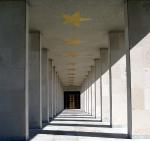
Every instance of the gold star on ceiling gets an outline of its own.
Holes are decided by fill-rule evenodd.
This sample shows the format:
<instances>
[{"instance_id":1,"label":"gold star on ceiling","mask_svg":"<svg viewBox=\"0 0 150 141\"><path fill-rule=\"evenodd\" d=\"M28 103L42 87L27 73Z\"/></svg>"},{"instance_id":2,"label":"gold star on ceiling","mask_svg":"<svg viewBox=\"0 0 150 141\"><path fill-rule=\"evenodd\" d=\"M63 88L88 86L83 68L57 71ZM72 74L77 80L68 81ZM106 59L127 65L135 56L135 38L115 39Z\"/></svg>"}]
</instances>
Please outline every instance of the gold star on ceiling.
<instances>
[{"instance_id":1,"label":"gold star on ceiling","mask_svg":"<svg viewBox=\"0 0 150 141\"><path fill-rule=\"evenodd\" d=\"M68 71L72 71L71 72L76 70L74 69L76 68L68 68Z\"/></svg>"},{"instance_id":2,"label":"gold star on ceiling","mask_svg":"<svg viewBox=\"0 0 150 141\"><path fill-rule=\"evenodd\" d=\"M70 76L74 76L76 74L72 73L67 74Z\"/></svg>"},{"instance_id":3,"label":"gold star on ceiling","mask_svg":"<svg viewBox=\"0 0 150 141\"><path fill-rule=\"evenodd\" d=\"M75 66L77 64L74 62L70 62L66 64L70 66Z\"/></svg>"},{"instance_id":4,"label":"gold star on ceiling","mask_svg":"<svg viewBox=\"0 0 150 141\"><path fill-rule=\"evenodd\" d=\"M79 45L80 44L80 40L78 39L68 39L64 40L64 43L67 45Z\"/></svg>"},{"instance_id":5,"label":"gold star on ceiling","mask_svg":"<svg viewBox=\"0 0 150 141\"><path fill-rule=\"evenodd\" d=\"M69 57L77 57L79 53L75 51L67 51L66 53L65 51L65 55Z\"/></svg>"},{"instance_id":6,"label":"gold star on ceiling","mask_svg":"<svg viewBox=\"0 0 150 141\"><path fill-rule=\"evenodd\" d=\"M75 78L73 77L69 77L68 75L68 80L73 80Z\"/></svg>"},{"instance_id":7,"label":"gold star on ceiling","mask_svg":"<svg viewBox=\"0 0 150 141\"><path fill-rule=\"evenodd\" d=\"M82 21L83 22L91 20L90 18L82 17L80 13L80 11L78 11L76 12L71 15L65 14L63 15L64 23L66 24L70 24L74 26L79 27Z\"/></svg>"}]
</instances>

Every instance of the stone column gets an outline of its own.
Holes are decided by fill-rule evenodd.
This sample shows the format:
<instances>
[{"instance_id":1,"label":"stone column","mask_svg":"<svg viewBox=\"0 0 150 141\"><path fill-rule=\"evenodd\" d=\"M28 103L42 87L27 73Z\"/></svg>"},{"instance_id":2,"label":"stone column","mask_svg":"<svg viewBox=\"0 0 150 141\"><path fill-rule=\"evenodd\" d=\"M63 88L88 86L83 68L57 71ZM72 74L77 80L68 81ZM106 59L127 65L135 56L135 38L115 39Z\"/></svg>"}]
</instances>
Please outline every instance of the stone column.
<instances>
[{"instance_id":1,"label":"stone column","mask_svg":"<svg viewBox=\"0 0 150 141\"><path fill-rule=\"evenodd\" d=\"M86 103L85 100L85 92L84 85L84 81L83 84L83 104L84 102L83 108L85 113L85 107Z\"/></svg>"},{"instance_id":2,"label":"stone column","mask_svg":"<svg viewBox=\"0 0 150 141\"><path fill-rule=\"evenodd\" d=\"M58 71L56 74L56 112L58 115L59 111L58 107L59 99L59 90L58 83L58 79L59 75L58 77Z\"/></svg>"},{"instance_id":3,"label":"stone column","mask_svg":"<svg viewBox=\"0 0 150 141\"><path fill-rule=\"evenodd\" d=\"M96 95L95 91L96 93L95 88L95 68L96 67L92 66L91 73L91 81L92 95L92 114L95 118L96 113L95 110L95 99L96 101L95 97L95 93Z\"/></svg>"},{"instance_id":4,"label":"stone column","mask_svg":"<svg viewBox=\"0 0 150 141\"><path fill-rule=\"evenodd\" d=\"M108 57L108 49L106 48L101 48L100 51L101 67L101 77L102 93L102 113L103 111L102 116L102 121L107 122L111 124L111 107L110 92L109 74L109 66L108 62L109 64Z\"/></svg>"},{"instance_id":5,"label":"stone column","mask_svg":"<svg viewBox=\"0 0 150 141\"><path fill-rule=\"evenodd\" d=\"M82 84L80 97L81 101L80 106L81 104L81 110L84 111L84 93L82 92L84 92L83 88L83 84Z\"/></svg>"},{"instance_id":6,"label":"stone column","mask_svg":"<svg viewBox=\"0 0 150 141\"><path fill-rule=\"evenodd\" d=\"M55 112L57 116L57 89L58 91L57 86L57 81L58 77L57 74L57 70L55 73Z\"/></svg>"},{"instance_id":7,"label":"stone column","mask_svg":"<svg viewBox=\"0 0 150 141\"><path fill-rule=\"evenodd\" d=\"M112 125L114 126L127 128L127 89L126 70L126 51L124 43L124 32L120 31L116 32L114 31L109 33L110 45L110 63L111 75L110 82L111 80L112 98Z\"/></svg>"},{"instance_id":8,"label":"stone column","mask_svg":"<svg viewBox=\"0 0 150 141\"><path fill-rule=\"evenodd\" d=\"M59 79L59 84L58 82L59 90L59 96L58 94L59 98L58 96L59 104L58 102L59 106L59 114L61 111L61 99L62 101L61 93L61 89L60 80L60 76Z\"/></svg>"},{"instance_id":9,"label":"stone column","mask_svg":"<svg viewBox=\"0 0 150 141\"><path fill-rule=\"evenodd\" d=\"M56 77L55 78L55 106L56 116L57 114L57 90L58 92L57 83L57 78L58 80L57 74L57 70L55 73Z\"/></svg>"},{"instance_id":10,"label":"stone column","mask_svg":"<svg viewBox=\"0 0 150 141\"><path fill-rule=\"evenodd\" d=\"M81 92L80 97L80 108L82 111L83 107L83 97L82 90L82 86L81 84L80 94Z\"/></svg>"},{"instance_id":11,"label":"stone column","mask_svg":"<svg viewBox=\"0 0 150 141\"><path fill-rule=\"evenodd\" d=\"M58 76L58 87L57 85L58 90L58 94L57 99L58 97L57 101L58 113L59 115L60 109L60 92L59 79L59 74Z\"/></svg>"},{"instance_id":12,"label":"stone column","mask_svg":"<svg viewBox=\"0 0 150 141\"><path fill-rule=\"evenodd\" d=\"M83 88L83 97L84 105L83 109L84 107L84 113L85 111L85 107L86 103L85 98L85 88L84 87L85 81L84 81L82 86Z\"/></svg>"},{"instance_id":13,"label":"stone column","mask_svg":"<svg viewBox=\"0 0 150 141\"><path fill-rule=\"evenodd\" d=\"M43 48L42 51L42 121L47 123L48 121L49 123L49 101L48 86L48 50L45 48Z\"/></svg>"},{"instance_id":14,"label":"stone column","mask_svg":"<svg viewBox=\"0 0 150 141\"><path fill-rule=\"evenodd\" d=\"M28 132L29 134L28 127L28 102L29 104L28 97L28 31L29 33L28 24L28 8L25 0L16 1L12 0L7 0L3 1L0 1L0 58L0 140L21 140L25 141L28 137Z\"/></svg>"},{"instance_id":15,"label":"stone column","mask_svg":"<svg viewBox=\"0 0 150 141\"><path fill-rule=\"evenodd\" d=\"M53 104L54 102L53 97L54 99L53 93L54 89L53 91L53 84L54 86L53 82L54 78L53 73L53 59L52 61L52 67L51 72L52 70L51 75L51 88L52 86L51 91L52 93L51 96L52 101L51 99L52 104L51 102L52 109L51 107L52 113L52 120L54 116Z\"/></svg>"},{"instance_id":16,"label":"stone column","mask_svg":"<svg viewBox=\"0 0 150 141\"><path fill-rule=\"evenodd\" d=\"M101 86L100 88L101 83L100 78L100 61L101 60L97 59L95 61L95 68L96 66L95 71L95 80L96 94L96 98L95 96L96 100L96 118L100 119L101 121L101 100L102 99L101 95L102 97L101 92L101 88L100 90Z\"/></svg>"},{"instance_id":17,"label":"stone column","mask_svg":"<svg viewBox=\"0 0 150 141\"><path fill-rule=\"evenodd\" d=\"M128 132L130 137L141 137L149 138L150 136L150 121L149 123L150 116L150 92L150 83L149 85L150 77L150 49L149 45L150 37L149 31L150 33L150 1L146 0L139 0L137 1L133 0L129 0L125 2L125 10L126 18L125 16L126 26L126 43L127 65L127 76L128 86L127 90L128 94Z\"/></svg>"},{"instance_id":18,"label":"stone column","mask_svg":"<svg viewBox=\"0 0 150 141\"><path fill-rule=\"evenodd\" d=\"M57 92L57 107L58 115L60 111L59 107L60 101L60 93L59 80L59 74L58 76L58 80L57 84L58 82L57 87L58 91Z\"/></svg>"},{"instance_id":19,"label":"stone column","mask_svg":"<svg viewBox=\"0 0 150 141\"><path fill-rule=\"evenodd\" d=\"M53 80L52 73L52 61L53 60L49 59L49 119L52 120L53 118L53 84L52 86L53 81L52 78Z\"/></svg>"},{"instance_id":20,"label":"stone column","mask_svg":"<svg viewBox=\"0 0 150 141\"><path fill-rule=\"evenodd\" d=\"M61 111L64 110L64 94L62 82L60 82L61 90L61 98L62 96L61 101Z\"/></svg>"},{"instance_id":21,"label":"stone column","mask_svg":"<svg viewBox=\"0 0 150 141\"><path fill-rule=\"evenodd\" d=\"M53 114L55 118L56 114L55 103L56 94L55 96L56 93L55 92L55 88L56 82L55 84L56 81L54 80L56 80L55 67L53 67Z\"/></svg>"},{"instance_id":22,"label":"stone column","mask_svg":"<svg viewBox=\"0 0 150 141\"><path fill-rule=\"evenodd\" d=\"M62 83L61 82L62 92L63 98L62 103L63 107L62 105L63 108L61 109L64 109L64 88Z\"/></svg>"},{"instance_id":23,"label":"stone column","mask_svg":"<svg viewBox=\"0 0 150 141\"><path fill-rule=\"evenodd\" d=\"M89 100L90 102L89 95L89 78L87 76L87 99L88 97L87 109L88 109L87 112L89 115Z\"/></svg>"},{"instance_id":24,"label":"stone column","mask_svg":"<svg viewBox=\"0 0 150 141\"><path fill-rule=\"evenodd\" d=\"M86 88L86 102L87 100L86 105L86 111L88 114L89 110L89 105L88 107L89 103L88 90L88 79L86 79L86 84L85 82Z\"/></svg>"},{"instance_id":25,"label":"stone column","mask_svg":"<svg viewBox=\"0 0 150 141\"><path fill-rule=\"evenodd\" d=\"M88 76L89 82L89 114L92 115L92 85L91 72L89 72L89 78Z\"/></svg>"},{"instance_id":26,"label":"stone column","mask_svg":"<svg viewBox=\"0 0 150 141\"><path fill-rule=\"evenodd\" d=\"M84 85L84 89L85 101L85 112L87 112L87 101L86 88L86 80L85 78Z\"/></svg>"},{"instance_id":27,"label":"stone column","mask_svg":"<svg viewBox=\"0 0 150 141\"><path fill-rule=\"evenodd\" d=\"M42 105L41 81L41 37L40 32L36 31L37 32L30 32L30 38L29 55L29 127L33 129L34 128L42 128Z\"/></svg>"},{"instance_id":28,"label":"stone column","mask_svg":"<svg viewBox=\"0 0 150 141\"><path fill-rule=\"evenodd\" d=\"M87 112L87 101L86 88L86 79L84 82L84 96L85 100L84 98L85 102L85 112Z\"/></svg>"}]
</instances>

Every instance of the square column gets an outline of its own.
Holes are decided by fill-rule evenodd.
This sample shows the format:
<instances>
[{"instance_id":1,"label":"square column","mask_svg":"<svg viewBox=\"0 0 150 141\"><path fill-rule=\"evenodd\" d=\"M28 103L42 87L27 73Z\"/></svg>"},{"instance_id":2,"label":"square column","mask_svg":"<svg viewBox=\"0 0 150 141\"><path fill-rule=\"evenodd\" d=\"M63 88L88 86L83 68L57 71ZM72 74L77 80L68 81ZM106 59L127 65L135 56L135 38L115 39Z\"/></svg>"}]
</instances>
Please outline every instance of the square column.
<instances>
[{"instance_id":1,"label":"square column","mask_svg":"<svg viewBox=\"0 0 150 141\"><path fill-rule=\"evenodd\" d=\"M102 110L102 101L101 86L101 82L100 78L101 80L100 75L100 61L101 60L97 59L95 61L95 80L96 94L96 98L95 96L96 100L96 118L100 119L101 121L102 114L101 116Z\"/></svg>"},{"instance_id":2,"label":"square column","mask_svg":"<svg viewBox=\"0 0 150 141\"><path fill-rule=\"evenodd\" d=\"M59 114L59 99L60 101L59 96L59 76L57 71L57 114Z\"/></svg>"},{"instance_id":3,"label":"square column","mask_svg":"<svg viewBox=\"0 0 150 141\"><path fill-rule=\"evenodd\" d=\"M126 51L124 43L124 32L122 31L114 31L109 33L110 47L110 63L111 77L110 79L111 83L112 107L112 126L115 127L122 127L127 129L127 88L126 69Z\"/></svg>"},{"instance_id":4,"label":"square column","mask_svg":"<svg viewBox=\"0 0 150 141\"><path fill-rule=\"evenodd\" d=\"M95 106L96 102L96 89L95 85L96 87L95 82L95 68L96 67L92 66L91 71L91 79L92 85L91 83L92 93L92 114L95 118L96 114L96 104Z\"/></svg>"},{"instance_id":5,"label":"square column","mask_svg":"<svg viewBox=\"0 0 150 141\"><path fill-rule=\"evenodd\" d=\"M84 81L83 83L83 99L84 103L83 101L84 105L83 104L84 108L83 106L84 113L85 111L85 104L86 106L85 102L86 104L85 99L85 92L84 85Z\"/></svg>"},{"instance_id":6,"label":"square column","mask_svg":"<svg viewBox=\"0 0 150 141\"><path fill-rule=\"evenodd\" d=\"M85 112L87 112L87 101L86 88L86 81L85 83L86 79L84 82L83 88L84 86L84 95L85 107Z\"/></svg>"},{"instance_id":7,"label":"square column","mask_svg":"<svg viewBox=\"0 0 150 141\"><path fill-rule=\"evenodd\" d=\"M80 106L82 111L84 111L84 101L83 88L83 84L82 84L80 97L81 101L80 105L82 106Z\"/></svg>"},{"instance_id":8,"label":"square column","mask_svg":"<svg viewBox=\"0 0 150 141\"><path fill-rule=\"evenodd\" d=\"M42 121L46 123L49 122L49 101L48 86L48 50L45 48L43 48L42 51Z\"/></svg>"},{"instance_id":9,"label":"square column","mask_svg":"<svg viewBox=\"0 0 150 141\"><path fill-rule=\"evenodd\" d=\"M89 101L90 101L89 96L90 95L89 92L89 78L87 78L87 100L88 98L87 105L87 111L88 115L90 111L89 108L90 107L89 104L90 106Z\"/></svg>"},{"instance_id":10,"label":"square column","mask_svg":"<svg viewBox=\"0 0 150 141\"><path fill-rule=\"evenodd\" d=\"M91 72L89 72L89 77L88 75L89 83L88 87L89 97L89 114L92 115L92 83Z\"/></svg>"},{"instance_id":11,"label":"square column","mask_svg":"<svg viewBox=\"0 0 150 141\"><path fill-rule=\"evenodd\" d=\"M0 1L0 58L0 141L7 140L20 140L24 141L28 139L29 130L28 119L28 63L28 31L29 33L28 24L28 7L25 0L16 1L12 0L7 0L3 1Z\"/></svg>"},{"instance_id":12,"label":"square column","mask_svg":"<svg viewBox=\"0 0 150 141\"><path fill-rule=\"evenodd\" d=\"M88 79L86 79L85 88L86 86L86 92L85 90L86 94L86 112L89 113L89 103L88 90Z\"/></svg>"},{"instance_id":13,"label":"square column","mask_svg":"<svg viewBox=\"0 0 150 141\"><path fill-rule=\"evenodd\" d=\"M54 104L55 108L55 117L57 114L57 76L56 67L55 70L55 90L54 88L55 94L55 106Z\"/></svg>"},{"instance_id":14,"label":"square column","mask_svg":"<svg viewBox=\"0 0 150 141\"><path fill-rule=\"evenodd\" d=\"M55 103L56 105L56 99L55 101L56 97L56 76L55 67L53 67L53 115L55 118L56 114L56 108Z\"/></svg>"},{"instance_id":15,"label":"square column","mask_svg":"<svg viewBox=\"0 0 150 141\"><path fill-rule=\"evenodd\" d=\"M61 108L61 98L60 85L60 79L58 75L58 113L62 112L61 111L60 106Z\"/></svg>"},{"instance_id":16,"label":"square column","mask_svg":"<svg viewBox=\"0 0 150 141\"><path fill-rule=\"evenodd\" d=\"M64 94L62 82L60 80L61 93L61 111L64 110Z\"/></svg>"},{"instance_id":17,"label":"square column","mask_svg":"<svg viewBox=\"0 0 150 141\"><path fill-rule=\"evenodd\" d=\"M112 124L111 121L111 102L110 87L110 79L109 66L108 53L108 49L106 48L101 48L100 51L101 67L101 81L102 101L102 121L110 123L110 125Z\"/></svg>"},{"instance_id":18,"label":"square column","mask_svg":"<svg viewBox=\"0 0 150 141\"><path fill-rule=\"evenodd\" d=\"M29 127L33 129L34 128L42 128L42 104L41 81L41 39L40 32L30 32L30 39L29 56L29 91Z\"/></svg>"},{"instance_id":19,"label":"square column","mask_svg":"<svg viewBox=\"0 0 150 141\"><path fill-rule=\"evenodd\" d=\"M57 116L57 72L55 70L55 112Z\"/></svg>"},{"instance_id":20,"label":"square column","mask_svg":"<svg viewBox=\"0 0 150 141\"><path fill-rule=\"evenodd\" d=\"M130 137L135 138L150 138L150 121L149 123L150 115L150 82L150 46L149 48L150 40L150 33L149 35L150 29L150 1L148 0L139 0L137 1L133 0L129 0L125 2L125 10L126 18L125 16L126 26L126 43L127 65L127 76L128 88L127 86L128 94L128 133Z\"/></svg>"},{"instance_id":21,"label":"square column","mask_svg":"<svg viewBox=\"0 0 150 141\"><path fill-rule=\"evenodd\" d=\"M83 92L82 96L83 94L83 110L85 113L85 99L84 86L84 82L82 88L82 94Z\"/></svg>"},{"instance_id":22,"label":"square column","mask_svg":"<svg viewBox=\"0 0 150 141\"><path fill-rule=\"evenodd\" d=\"M52 68L53 67L52 64L53 66L52 62L53 63L51 59L49 59L49 119L52 120L53 118L53 83L52 85L53 81L53 78L52 73L53 75L52 70L53 72Z\"/></svg>"}]
</instances>

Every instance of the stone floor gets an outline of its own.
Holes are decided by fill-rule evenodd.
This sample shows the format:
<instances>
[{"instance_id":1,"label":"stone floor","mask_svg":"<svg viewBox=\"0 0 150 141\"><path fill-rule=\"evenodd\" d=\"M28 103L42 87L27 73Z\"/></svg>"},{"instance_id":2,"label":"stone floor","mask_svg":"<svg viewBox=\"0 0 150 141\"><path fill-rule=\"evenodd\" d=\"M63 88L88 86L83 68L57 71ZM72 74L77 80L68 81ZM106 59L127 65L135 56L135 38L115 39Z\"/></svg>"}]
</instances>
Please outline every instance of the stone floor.
<instances>
[{"instance_id":1,"label":"stone floor","mask_svg":"<svg viewBox=\"0 0 150 141\"><path fill-rule=\"evenodd\" d=\"M30 133L31 138L30 141L116 141L114 140L120 141L124 140L127 141L132 141L129 139L127 139L127 133L126 129L118 128L110 128L108 123L105 123L98 120L84 112L80 110L65 110L60 114L52 121L47 125L46 124L42 130L31 130ZM133 141L150 141L150 139L133 139Z\"/></svg>"}]
</instances>

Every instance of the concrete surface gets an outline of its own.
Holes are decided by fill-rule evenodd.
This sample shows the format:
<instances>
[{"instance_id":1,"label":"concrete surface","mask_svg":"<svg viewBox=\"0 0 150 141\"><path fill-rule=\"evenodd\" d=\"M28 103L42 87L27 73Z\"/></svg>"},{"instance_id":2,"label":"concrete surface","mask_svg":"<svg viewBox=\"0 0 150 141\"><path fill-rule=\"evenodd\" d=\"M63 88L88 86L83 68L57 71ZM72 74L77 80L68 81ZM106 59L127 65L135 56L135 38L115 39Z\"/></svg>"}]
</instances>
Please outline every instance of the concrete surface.
<instances>
[{"instance_id":1,"label":"concrete surface","mask_svg":"<svg viewBox=\"0 0 150 141\"><path fill-rule=\"evenodd\" d=\"M150 28L150 20L148 20L150 16L150 1L143 0L139 1L129 1L125 4L127 4L126 9L126 24L128 20L129 21L126 25L126 46L128 51L128 55L130 52L130 64L127 64L131 66L129 69L131 69L131 91L130 98L128 99L130 102L130 125L128 126L132 125L132 127L130 127L130 134L131 132L133 137L141 137L150 138L150 121L149 123L150 115L150 105L148 101L150 100L149 93L150 89L149 85L150 75L150 58L149 60L150 52L149 44L150 38L150 34L149 36ZM130 72L130 70L127 71Z\"/></svg>"},{"instance_id":2,"label":"concrete surface","mask_svg":"<svg viewBox=\"0 0 150 141\"><path fill-rule=\"evenodd\" d=\"M56 99L55 101L56 97L56 92L55 88L56 80L56 76L55 67L53 65L53 112L54 118L56 116L56 112L55 103Z\"/></svg>"},{"instance_id":3,"label":"concrete surface","mask_svg":"<svg viewBox=\"0 0 150 141\"><path fill-rule=\"evenodd\" d=\"M101 63L101 82L102 88L101 86L102 90L102 114L103 112L102 117L102 121L110 122L110 109L111 111L110 106L110 87L109 78L110 80L109 75L109 68L108 53L108 49L100 49Z\"/></svg>"},{"instance_id":4,"label":"concrete surface","mask_svg":"<svg viewBox=\"0 0 150 141\"><path fill-rule=\"evenodd\" d=\"M30 141L100 141L124 141L130 141L130 139L127 139L127 135L123 132L125 132L123 128L122 129L118 128L110 128L108 124L108 123L98 121L93 117L84 112L83 111L74 109L75 110L65 110L52 121L41 130L32 130L30 133L31 137ZM149 141L147 140L141 139L138 140L132 140L135 141Z\"/></svg>"},{"instance_id":5,"label":"concrete surface","mask_svg":"<svg viewBox=\"0 0 150 141\"><path fill-rule=\"evenodd\" d=\"M126 69L126 51L124 43L124 32L122 31L112 31L114 32L110 32L109 36L110 42L110 61L111 71L111 75L110 82L111 80L112 98L112 126L122 126L127 128L127 88Z\"/></svg>"},{"instance_id":6,"label":"concrete surface","mask_svg":"<svg viewBox=\"0 0 150 141\"><path fill-rule=\"evenodd\" d=\"M28 138L28 102L29 104L28 97L28 41L28 34L29 30L28 25L28 9L25 0L19 1L15 1L0 1L0 58L0 140L4 140L6 139L11 140L24 140Z\"/></svg>"},{"instance_id":7,"label":"concrete surface","mask_svg":"<svg viewBox=\"0 0 150 141\"><path fill-rule=\"evenodd\" d=\"M32 128L42 128L42 100L41 81L42 83L41 78L41 37L40 32L30 32L29 41L30 41L29 48L29 127Z\"/></svg>"},{"instance_id":8,"label":"concrete surface","mask_svg":"<svg viewBox=\"0 0 150 141\"><path fill-rule=\"evenodd\" d=\"M49 81L48 86L49 92L48 90L49 94L49 118L52 119L53 117L53 75L52 77L53 73L52 74L53 68L52 70L53 66L52 67L53 63L51 59L48 60L49 67L48 71L49 70L48 74L49 76Z\"/></svg>"},{"instance_id":9,"label":"concrete surface","mask_svg":"<svg viewBox=\"0 0 150 141\"><path fill-rule=\"evenodd\" d=\"M49 77L48 72L48 50L46 48L42 48L42 121L45 122L49 122L49 99L48 86L49 88L48 84L48 79L49 79L48 75Z\"/></svg>"},{"instance_id":10,"label":"concrete surface","mask_svg":"<svg viewBox=\"0 0 150 141\"><path fill-rule=\"evenodd\" d=\"M42 40L43 46L50 49L49 55L55 62L56 67L59 74L60 75L65 86L69 86L68 72L69 72L68 68L71 67L70 62L75 63L74 68L76 69L75 72L74 86L80 86L83 81L86 77L86 75L90 70L90 66L95 64L93 59L99 58L99 48L104 47L108 47L109 43L108 36L108 32L113 29L124 29L124 0L81 0L83 1L77 0L55 0L55 2L52 0L29 0L31 6L30 9L30 28L40 30L44 35ZM63 15L71 15L80 10L81 17L90 18L92 20L81 22L80 27L76 27L70 24L64 24ZM80 44L76 45L67 45L64 41L68 39L76 39L80 41ZM72 57L65 54L76 54L78 56Z\"/></svg>"},{"instance_id":11,"label":"concrete surface","mask_svg":"<svg viewBox=\"0 0 150 141\"><path fill-rule=\"evenodd\" d=\"M102 100L101 85L100 75L101 73L100 65L100 61L101 60L97 59L95 61L95 69L96 69L95 73L96 77L95 78L96 92L96 118L101 119L102 117Z\"/></svg>"},{"instance_id":12,"label":"concrete surface","mask_svg":"<svg viewBox=\"0 0 150 141\"><path fill-rule=\"evenodd\" d=\"M93 67L92 65L91 74L91 79L92 85L91 83L92 91L92 114L95 118L96 116L96 86L95 73L95 66Z\"/></svg>"}]
</instances>

